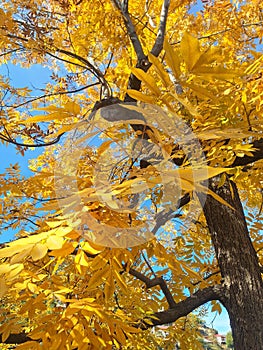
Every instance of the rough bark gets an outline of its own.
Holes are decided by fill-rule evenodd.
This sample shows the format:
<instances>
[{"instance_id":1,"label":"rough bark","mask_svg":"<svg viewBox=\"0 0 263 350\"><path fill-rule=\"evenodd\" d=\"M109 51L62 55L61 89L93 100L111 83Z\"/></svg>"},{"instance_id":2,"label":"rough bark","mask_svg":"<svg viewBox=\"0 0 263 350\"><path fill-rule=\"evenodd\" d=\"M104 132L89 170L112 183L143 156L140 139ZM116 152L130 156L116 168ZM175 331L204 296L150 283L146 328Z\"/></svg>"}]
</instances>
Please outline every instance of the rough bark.
<instances>
[{"instance_id":1,"label":"rough bark","mask_svg":"<svg viewBox=\"0 0 263 350\"><path fill-rule=\"evenodd\" d=\"M217 180L215 178L210 181L210 188L228 202L235 210L221 204L209 195L204 206L204 211L211 235L212 240L223 279L223 283L226 292L222 300L229 314L232 331L233 335L235 350L263 350L263 283L257 256L252 244L249 234L238 192L236 184L228 180L222 187L217 188Z\"/></svg>"}]
</instances>

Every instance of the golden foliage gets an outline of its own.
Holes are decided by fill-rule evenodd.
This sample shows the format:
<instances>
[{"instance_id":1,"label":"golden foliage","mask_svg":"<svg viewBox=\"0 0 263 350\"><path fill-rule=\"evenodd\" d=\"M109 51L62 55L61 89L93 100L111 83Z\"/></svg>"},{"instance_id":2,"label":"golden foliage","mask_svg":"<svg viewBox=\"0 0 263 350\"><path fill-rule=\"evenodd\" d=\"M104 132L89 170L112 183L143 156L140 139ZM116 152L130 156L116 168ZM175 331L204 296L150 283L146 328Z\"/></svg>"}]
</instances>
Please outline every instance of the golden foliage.
<instances>
[{"instance_id":1,"label":"golden foliage","mask_svg":"<svg viewBox=\"0 0 263 350\"><path fill-rule=\"evenodd\" d=\"M171 2L164 47L159 59L149 52L156 38L162 1L154 0L145 8L139 0L130 2L129 9L138 36L151 64L148 73L136 66L136 53L131 44L123 19L115 1L35 0L2 0L0 12L0 62L26 69L38 64L48 68L51 75L43 90L43 95L35 99L29 86L17 88L8 77L1 76L1 146L17 140L17 151L23 155L28 146L38 145L41 140L50 146L30 161L30 177L21 176L18 164L11 165L1 176L0 193L0 216L2 228L17 232L17 238L0 249L0 288L1 306L0 331L3 343L12 333L27 332L32 341L19 345L15 349L152 349L179 341L182 349L199 349L198 332L191 317L182 319L167 329L167 337L160 337L157 332L138 330L140 321L167 307L164 295L157 287L148 288L128 272L134 267L147 277L164 277L176 302L182 300L186 293L218 283L221 279L202 211L194 218L190 210L201 207L195 192L202 192L212 196L225 205L229 204L207 188L204 181L217 175L219 186L223 186L227 176L237 183L244 201L252 240L260 261L263 265L262 220L262 159L246 167L231 167L237 158L252 157L257 150L252 143L262 138L263 79L262 75L263 61L256 45L262 45L262 6L260 1L234 1L222 0L209 3L194 13L189 11L194 3L187 0ZM141 119L137 124L145 127L144 131L133 130L125 118L110 123L97 114L92 118L92 108L101 95L111 89L116 97L123 98L127 94L136 100L159 107L167 116L163 131L154 125L149 130ZM169 208L177 185L180 189L178 199L188 194L191 200L178 215L179 224L175 221L167 221L156 236L127 248L126 242L129 238L136 243L138 231L147 236L144 227ZM196 164L187 146L174 148L179 135L169 135L170 126L176 119L186 124L198 140L207 161ZM130 73L142 81L141 90L127 89ZM147 154L150 165L141 169L134 155ZM136 107L124 105L125 113L132 111L148 114L142 104ZM138 137L147 132L145 145L137 146ZM181 159L181 167L169 167L171 159ZM220 305L214 302L212 310L220 312ZM137 201L138 197L148 210L143 211ZM123 240L118 236L119 229L125 232ZM74 147L68 157L72 139ZM67 150L61 162L59 157Z\"/></svg>"}]
</instances>

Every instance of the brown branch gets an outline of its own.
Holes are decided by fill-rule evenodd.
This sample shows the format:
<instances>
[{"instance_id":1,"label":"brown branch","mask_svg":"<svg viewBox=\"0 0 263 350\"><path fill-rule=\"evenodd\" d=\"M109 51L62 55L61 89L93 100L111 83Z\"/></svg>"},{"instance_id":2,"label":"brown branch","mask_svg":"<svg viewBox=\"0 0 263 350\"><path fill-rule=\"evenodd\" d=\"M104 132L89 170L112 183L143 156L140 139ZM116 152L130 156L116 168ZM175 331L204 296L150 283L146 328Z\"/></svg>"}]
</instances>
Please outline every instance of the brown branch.
<instances>
[{"instance_id":1,"label":"brown branch","mask_svg":"<svg viewBox=\"0 0 263 350\"><path fill-rule=\"evenodd\" d=\"M200 306L210 301L215 300L221 300L221 297L224 292L224 287L220 285L216 285L199 290L195 293L191 295L184 300L177 303L171 308L164 311L154 313L151 317L146 318L136 325L136 327L145 330L154 326L166 324L175 322L180 318L186 316Z\"/></svg>"},{"instance_id":2,"label":"brown branch","mask_svg":"<svg viewBox=\"0 0 263 350\"><path fill-rule=\"evenodd\" d=\"M161 52L163 48L164 37L165 37L166 26L168 14L170 4L170 0L164 0L162 6L160 17L160 21L158 30L157 37L155 41L154 45L151 51L152 54L157 57Z\"/></svg>"},{"instance_id":3,"label":"brown branch","mask_svg":"<svg viewBox=\"0 0 263 350\"><path fill-rule=\"evenodd\" d=\"M24 343L28 341L29 341L33 340L29 338L26 333L22 332L23 333L15 334L10 334L8 338L3 342L2 340L2 336L0 333L0 343L9 344L20 344Z\"/></svg>"},{"instance_id":4,"label":"brown branch","mask_svg":"<svg viewBox=\"0 0 263 350\"><path fill-rule=\"evenodd\" d=\"M73 52L63 49L56 47L45 47L45 46L41 49L34 48L33 50L38 52L43 53L43 48L45 53L45 54L49 55L57 59L76 66L87 69L89 71L98 79L102 86L106 89L107 93L107 97L109 97L113 94L110 87L102 72L85 58ZM83 64L83 65L74 62L68 61L62 58L57 56L53 53L54 51L58 53L60 53L77 60ZM7 34L7 37L10 38L20 40L27 43L29 39L18 36L11 34Z\"/></svg>"},{"instance_id":5,"label":"brown branch","mask_svg":"<svg viewBox=\"0 0 263 350\"><path fill-rule=\"evenodd\" d=\"M263 138L260 139L255 141L250 145L254 146L252 147L257 149L253 152L253 156L249 156L245 155L244 157L236 157L235 161L229 166L231 167L240 166L244 166L255 162L256 161L263 159Z\"/></svg>"},{"instance_id":6,"label":"brown branch","mask_svg":"<svg viewBox=\"0 0 263 350\"><path fill-rule=\"evenodd\" d=\"M21 143L16 141L11 138L9 138L5 136L0 134L0 139L4 141L18 146L27 147L43 147L53 145L59 142L64 133L61 134L53 140L49 142L37 143L33 144Z\"/></svg>"},{"instance_id":7,"label":"brown branch","mask_svg":"<svg viewBox=\"0 0 263 350\"><path fill-rule=\"evenodd\" d=\"M34 102L38 100L43 99L54 96L58 96L67 94L71 94L79 92L89 88L95 86L99 84L100 83L96 82L91 84L90 84L77 89L69 90L53 93L45 94L40 96L34 97L33 98L29 100L14 106L5 105L4 107L9 108L15 109L25 105L29 103Z\"/></svg>"},{"instance_id":8,"label":"brown branch","mask_svg":"<svg viewBox=\"0 0 263 350\"><path fill-rule=\"evenodd\" d=\"M138 279L144 283L147 289L149 289L156 286L159 286L164 294L169 306L169 308L173 308L177 305L176 304L170 291L163 277L156 277L152 279L149 278L140 272L132 268L130 268L128 272L130 274Z\"/></svg>"},{"instance_id":9,"label":"brown branch","mask_svg":"<svg viewBox=\"0 0 263 350\"><path fill-rule=\"evenodd\" d=\"M133 325L135 327L144 330L155 326L160 325L171 323L176 321L180 318L186 316L200 306L210 301L215 300L220 300L223 292L224 294L224 288L220 285L216 285L216 286L204 288L205 289L200 290L188 297L184 300L177 303L171 300L171 307L165 311L157 312L150 316ZM4 343L9 344L20 344L31 340L24 332L19 334L11 334L8 338ZM148 283L149 287L150 288L156 285L162 285L162 281L155 279L149 282L146 277L138 272L134 272L131 268L130 270L139 279L144 281L142 282ZM0 334L0 343L2 340Z\"/></svg>"},{"instance_id":10,"label":"brown branch","mask_svg":"<svg viewBox=\"0 0 263 350\"><path fill-rule=\"evenodd\" d=\"M20 48L18 48L8 51L1 53L0 56L1 57L11 54L15 52L21 51L24 49L22 48L18 47Z\"/></svg>"},{"instance_id":11,"label":"brown branch","mask_svg":"<svg viewBox=\"0 0 263 350\"><path fill-rule=\"evenodd\" d=\"M145 55L140 41L136 32L135 26L134 25L131 19L128 9L128 0L123 0L122 4L120 0L112 0L112 2L117 8L121 13L124 20L126 29L127 29L128 35L131 41L137 57L138 63L146 58L146 55Z\"/></svg>"}]
</instances>

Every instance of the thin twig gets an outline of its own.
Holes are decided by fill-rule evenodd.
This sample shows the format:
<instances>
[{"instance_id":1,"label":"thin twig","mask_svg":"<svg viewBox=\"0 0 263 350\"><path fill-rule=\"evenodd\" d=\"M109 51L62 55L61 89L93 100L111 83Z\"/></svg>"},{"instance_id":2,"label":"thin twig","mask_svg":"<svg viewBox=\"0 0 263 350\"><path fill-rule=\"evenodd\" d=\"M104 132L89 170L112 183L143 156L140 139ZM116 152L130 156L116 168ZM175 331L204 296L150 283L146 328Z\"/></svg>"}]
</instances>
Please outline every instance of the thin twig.
<instances>
[{"instance_id":1,"label":"thin twig","mask_svg":"<svg viewBox=\"0 0 263 350\"><path fill-rule=\"evenodd\" d=\"M0 139L6 142L19 146L32 148L37 147L43 147L53 145L59 142L59 141L64 133L61 134L53 140L49 142L40 143L32 144L21 143L16 141L11 138L7 138L6 136L0 134Z\"/></svg>"},{"instance_id":2,"label":"thin twig","mask_svg":"<svg viewBox=\"0 0 263 350\"><path fill-rule=\"evenodd\" d=\"M34 102L38 100L43 99L50 97L61 95L70 94L76 93L89 88L100 84L99 82L96 82L77 89L64 91L52 93L46 94L36 97L33 98L29 100L14 106L5 105L4 107L9 108L15 109L23 106L30 103Z\"/></svg>"}]
</instances>

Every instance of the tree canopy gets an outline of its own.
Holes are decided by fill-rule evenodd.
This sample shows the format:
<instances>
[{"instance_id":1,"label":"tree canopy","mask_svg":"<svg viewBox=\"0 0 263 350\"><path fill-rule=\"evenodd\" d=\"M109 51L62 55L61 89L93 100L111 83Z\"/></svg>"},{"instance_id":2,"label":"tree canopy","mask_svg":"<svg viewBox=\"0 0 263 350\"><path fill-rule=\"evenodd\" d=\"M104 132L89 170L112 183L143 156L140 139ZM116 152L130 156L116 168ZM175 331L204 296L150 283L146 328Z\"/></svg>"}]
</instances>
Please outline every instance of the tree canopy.
<instances>
[{"instance_id":1,"label":"tree canopy","mask_svg":"<svg viewBox=\"0 0 263 350\"><path fill-rule=\"evenodd\" d=\"M204 2L157 0L134 1L122 0L57 0L45 1L3 0L0 9L0 58L2 66L16 65L28 70L37 63L51 70L45 88L37 90L28 86L17 88L7 74L0 76L1 96L0 140L5 145L11 143L22 156L31 149L40 148L44 151L30 161L31 176L25 178L18 164L11 165L1 177L1 229L16 231L16 240L2 244L0 252L0 295L1 299L0 340L7 344L19 344L15 349L138 349L173 348L177 342L182 349L201 349L196 317L192 312L211 300L214 311L220 312L220 301L229 312L236 349L260 349L263 341L261 325L263 282L262 198L263 138L262 108L263 102L262 54L263 8L260 0L244 1L217 0ZM168 325L164 336L153 326Z\"/></svg>"}]
</instances>

